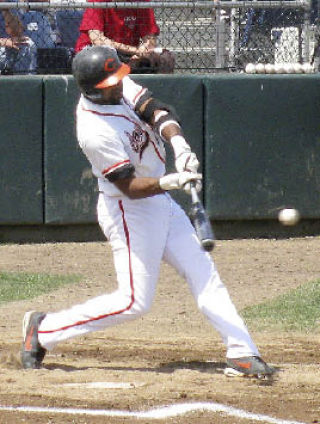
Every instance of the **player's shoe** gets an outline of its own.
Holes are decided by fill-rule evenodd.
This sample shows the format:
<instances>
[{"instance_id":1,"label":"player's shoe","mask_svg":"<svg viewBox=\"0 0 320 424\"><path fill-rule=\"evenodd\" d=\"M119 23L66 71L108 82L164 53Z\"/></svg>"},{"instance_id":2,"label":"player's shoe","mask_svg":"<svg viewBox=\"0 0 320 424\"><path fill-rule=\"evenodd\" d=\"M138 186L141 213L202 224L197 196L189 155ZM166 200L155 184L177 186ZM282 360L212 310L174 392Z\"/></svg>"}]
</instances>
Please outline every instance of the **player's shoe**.
<instances>
[{"instance_id":1,"label":"player's shoe","mask_svg":"<svg viewBox=\"0 0 320 424\"><path fill-rule=\"evenodd\" d=\"M274 374L275 370L265 363L260 357L256 356L250 356L252 357L231 358L227 358L227 366L224 371L225 375L230 377L239 376L249 376L258 378L262 379L264 378L268 379Z\"/></svg>"},{"instance_id":2,"label":"player's shoe","mask_svg":"<svg viewBox=\"0 0 320 424\"><path fill-rule=\"evenodd\" d=\"M28 369L37 369L41 367L41 364L46 354L46 350L39 344L38 337L38 329L41 322L44 318L45 314L41 312L30 311L24 315L23 324L23 342L21 352L21 360L23 368Z\"/></svg>"}]
</instances>

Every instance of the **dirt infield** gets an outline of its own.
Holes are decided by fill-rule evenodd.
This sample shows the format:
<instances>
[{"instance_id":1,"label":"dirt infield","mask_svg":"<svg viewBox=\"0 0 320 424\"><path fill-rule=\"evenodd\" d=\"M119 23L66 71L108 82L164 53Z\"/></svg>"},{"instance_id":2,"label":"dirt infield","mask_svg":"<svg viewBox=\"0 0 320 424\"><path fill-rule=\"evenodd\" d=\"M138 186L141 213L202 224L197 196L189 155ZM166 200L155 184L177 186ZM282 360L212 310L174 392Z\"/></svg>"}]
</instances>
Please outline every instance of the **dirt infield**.
<instances>
[{"instance_id":1,"label":"dirt infield","mask_svg":"<svg viewBox=\"0 0 320 424\"><path fill-rule=\"evenodd\" d=\"M134 423L148 424L155 422L187 424L196 423L242 424L256 421L230 415L234 411L231 407L276 418L280 424L285 420L320 424L320 330L307 334L251 332L263 357L278 369L273 383L247 379L230 379L223 375L225 349L218 335L198 311L184 281L169 266L163 265L153 309L149 314L131 323L69 341L59 346L45 358L43 370L22 370L19 359L21 339L21 322L24 312L31 309L55 311L114 289L116 285L109 243L74 243L19 245L0 245L0 270L5 271L16 271L62 273L81 273L84 277L80 284L28 301L14 302L0 307L0 406L34 406L56 408L75 408L131 412L133 416L98 416L82 414L76 410L73 414L53 409L46 412L0 410L0 424L34 423L67 424ZM213 256L219 271L238 309L273 297L305 282L320 278L320 236L283 240L231 240L218 242ZM183 415L173 417L164 415L162 419L136 418L133 411L148 411L165 405L193 403L225 404L225 413L196 409ZM103 383L106 387L92 387L91 383ZM266 419L259 422L271 422Z\"/></svg>"}]
</instances>

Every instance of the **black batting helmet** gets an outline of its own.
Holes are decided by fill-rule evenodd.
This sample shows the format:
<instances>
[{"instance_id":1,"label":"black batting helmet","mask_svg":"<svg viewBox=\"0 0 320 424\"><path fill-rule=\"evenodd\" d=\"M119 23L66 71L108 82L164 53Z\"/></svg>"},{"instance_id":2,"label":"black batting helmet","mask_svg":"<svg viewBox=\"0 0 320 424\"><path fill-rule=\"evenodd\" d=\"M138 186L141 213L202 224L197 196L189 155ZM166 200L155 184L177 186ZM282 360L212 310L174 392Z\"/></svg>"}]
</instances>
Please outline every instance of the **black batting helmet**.
<instances>
[{"instance_id":1,"label":"black batting helmet","mask_svg":"<svg viewBox=\"0 0 320 424\"><path fill-rule=\"evenodd\" d=\"M72 71L81 92L92 101L98 103L102 100L101 95L101 89L114 86L127 75L130 73L130 67L119 60L116 50L103 46L92 46L82 50L74 57L72 65Z\"/></svg>"}]
</instances>

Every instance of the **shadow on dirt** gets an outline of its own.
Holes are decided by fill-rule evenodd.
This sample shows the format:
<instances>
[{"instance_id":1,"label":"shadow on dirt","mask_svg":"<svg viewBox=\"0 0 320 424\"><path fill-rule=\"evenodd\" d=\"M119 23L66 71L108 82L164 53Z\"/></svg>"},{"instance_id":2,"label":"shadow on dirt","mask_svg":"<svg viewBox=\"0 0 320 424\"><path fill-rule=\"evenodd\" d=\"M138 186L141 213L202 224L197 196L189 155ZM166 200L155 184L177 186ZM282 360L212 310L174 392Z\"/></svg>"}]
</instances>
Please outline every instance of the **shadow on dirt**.
<instances>
[{"instance_id":1,"label":"shadow on dirt","mask_svg":"<svg viewBox=\"0 0 320 424\"><path fill-rule=\"evenodd\" d=\"M108 371L143 372L149 372L170 374L180 370L192 370L209 374L223 374L226 364L223 362L190 361L179 361L174 361L160 364L159 366L151 367L113 366L102 366L94 367L96 369ZM93 367L80 367L51 363L49 364L44 364L43 368L50 370L55 370L59 369L67 372L84 371ZM259 379L261 378L255 378L253 379L263 385L272 385L276 377L277 372L281 369L275 367L275 373L273 378ZM234 378L248 378L246 377L231 377Z\"/></svg>"}]
</instances>

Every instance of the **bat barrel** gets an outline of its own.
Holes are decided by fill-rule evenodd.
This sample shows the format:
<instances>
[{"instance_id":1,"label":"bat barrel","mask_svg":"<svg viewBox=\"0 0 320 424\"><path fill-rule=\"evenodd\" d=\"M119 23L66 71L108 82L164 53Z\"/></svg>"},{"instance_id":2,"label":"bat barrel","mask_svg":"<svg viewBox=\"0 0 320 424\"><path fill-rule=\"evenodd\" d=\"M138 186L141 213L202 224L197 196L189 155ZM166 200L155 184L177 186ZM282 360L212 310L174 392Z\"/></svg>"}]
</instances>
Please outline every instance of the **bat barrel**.
<instances>
[{"instance_id":1,"label":"bat barrel","mask_svg":"<svg viewBox=\"0 0 320 424\"><path fill-rule=\"evenodd\" d=\"M197 236L200 242L203 249L208 252L213 250L215 245L214 242L214 236L212 228L209 220L203 207L199 199L197 201L192 203L191 207L190 214L191 219L196 231Z\"/></svg>"}]
</instances>

